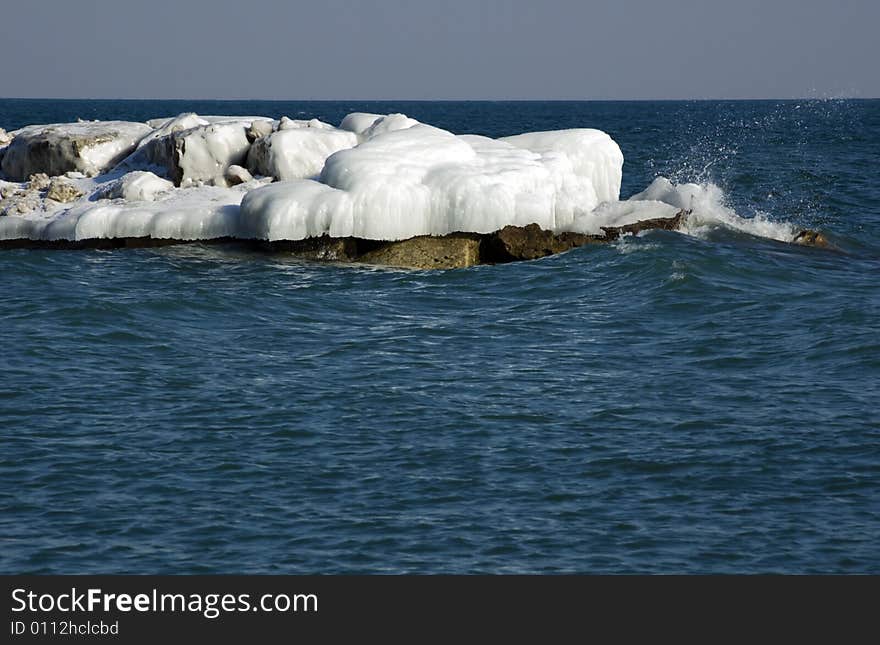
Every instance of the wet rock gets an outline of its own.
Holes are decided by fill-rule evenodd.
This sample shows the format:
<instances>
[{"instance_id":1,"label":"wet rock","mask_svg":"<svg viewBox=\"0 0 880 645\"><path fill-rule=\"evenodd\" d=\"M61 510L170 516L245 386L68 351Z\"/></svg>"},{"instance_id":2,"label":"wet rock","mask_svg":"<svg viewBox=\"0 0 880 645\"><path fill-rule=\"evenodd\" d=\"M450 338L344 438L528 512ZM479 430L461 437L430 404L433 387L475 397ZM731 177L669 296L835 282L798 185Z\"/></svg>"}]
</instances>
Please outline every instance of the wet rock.
<instances>
[{"instance_id":1,"label":"wet rock","mask_svg":"<svg viewBox=\"0 0 880 645\"><path fill-rule=\"evenodd\" d=\"M357 258L356 262L386 266L418 269L448 269L469 267L480 263L481 236L477 234L457 233L441 237L416 237L401 241L387 243L379 248L365 253Z\"/></svg>"},{"instance_id":2,"label":"wet rock","mask_svg":"<svg viewBox=\"0 0 880 645\"><path fill-rule=\"evenodd\" d=\"M618 227L601 227L605 234L606 241L612 241L625 234L638 234L647 230L665 230L674 231L680 229L691 212L690 210L682 210L671 217L642 220L631 224Z\"/></svg>"},{"instance_id":3,"label":"wet rock","mask_svg":"<svg viewBox=\"0 0 880 645\"><path fill-rule=\"evenodd\" d=\"M259 245L263 248L275 252L285 252L293 254L303 259L310 260L342 262L353 262L362 252L359 248L358 240L354 238L336 238L324 235L320 237L291 241L264 242Z\"/></svg>"},{"instance_id":4,"label":"wet rock","mask_svg":"<svg viewBox=\"0 0 880 645\"><path fill-rule=\"evenodd\" d=\"M605 243L613 241L625 234L635 234L651 229L675 230L680 227L688 211L681 211L672 217L651 219L620 227L603 227L604 235L593 235L571 232L556 234L548 230L542 230L536 223L523 227L509 226L485 236L483 247L483 262L499 263L515 261L532 260L567 251L588 244Z\"/></svg>"},{"instance_id":5,"label":"wet rock","mask_svg":"<svg viewBox=\"0 0 880 645\"><path fill-rule=\"evenodd\" d=\"M48 187L46 198L63 203L71 202L79 198L84 194L75 185L65 178L57 177L52 179Z\"/></svg>"},{"instance_id":6,"label":"wet rock","mask_svg":"<svg viewBox=\"0 0 880 645\"><path fill-rule=\"evenodd\" d=\"M525 227L507 226L499 231L488 235L485 244L487 252L484 254L487 260L497 263L526 260L532 260L563 252L586 244L605 241L603 237L572 233L565 233L557 235L550 231L541 229L538 224L531 224Z\"/></svg>"},{"instance_id":7,"label":"wet rock","mask_svg":"<svg viewBox=\"0 0 880 645\"><path fill-rule=\"evenodd\" d=\"M291 241L266 242L261 244L262 248L276 252L286 252L307 260L350 262L415 269L444 269L468 267L480 263L480 249L483 235L468 233L458 233L440 237L423 236L400 241L382 241L353 238L335 238L327 236Z\"/></svg>"},{"instance_id":8,"label":"wet rock","mask_svg":"<svg viewBox=\"0 0 880 645\"><path fill-rule=\"evenodd\" d=\"M110 121L30 126L19 131L7 148L2 160L2 172L14 181L24 181L30 174L45 173L50 176L58 176L70 171L79 171L88 176L94 176L109 169L131 152L142 138L151 132L151 128L143 123Z\"/></svg>"},{"instance_id":9,"label":"wet rock","mask_svg":"<svg viewBox=\"0 0 880 645\"><path fill-rule=\"evenodd\" d=\"M676 230L688 212L682 211L673 217L652 219L621 227L605 228L605 235L590 235L571 232L556 234L533 224L524 227L510 226L489 234L459 233L436 237L422 236L400 241L379 241L354 238L334 238L327 236L302 240L265 243L264 248L292 253L304 259L362 263L413 269L443 269L462 268L480 264L492 264L535 259L563 252L587 244L607 243L616 240L622 235L652 229Z\"/></svg>"},{"instance_id":10,"label":"wet rock","mask_svg":"<svg viewBox=\"0 0 880 645\"><path fill-rule=\"evenodd\" d=\"M822 233L814 230L806 229L799 232L793 239L793 243L800 245L821 248L835 248Z\"/></svg>"}]
</instances>

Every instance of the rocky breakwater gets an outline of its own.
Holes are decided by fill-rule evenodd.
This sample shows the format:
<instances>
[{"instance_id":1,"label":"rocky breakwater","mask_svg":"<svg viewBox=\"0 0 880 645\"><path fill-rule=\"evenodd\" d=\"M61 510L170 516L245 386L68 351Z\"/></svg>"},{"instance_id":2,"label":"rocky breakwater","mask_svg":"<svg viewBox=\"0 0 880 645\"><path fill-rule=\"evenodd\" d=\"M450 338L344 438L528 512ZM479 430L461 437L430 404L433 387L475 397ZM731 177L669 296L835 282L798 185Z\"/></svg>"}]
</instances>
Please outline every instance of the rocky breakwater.
<instances>
[{"instance_id":1,"label":"rocky breakwater","mask_svg":"<svg viewBox=\"0 0 880 645\"><path fill-rule=\"evenodd\" d=\"M591 128L529 133L498 139L452 133L401 115L349 114L337 127L321 121L262 117L205 117L187 113L144 123L113 121L30 126L0 135L0 247L107 248L199 242L235 243L272 251L294 253L308 259L419 268L451 268L534 259L652 229L687 231L688 203L693 203L701 187L656 180L648 190L623 201L619 200L623 155L609 135ZM814 246L828 245L823 235L808 230L783 240ZM725 221L737 225L742 219L731 213Z\"/></svg>"},{"instance_id":2,"label":"rocky breakwater","mask_svg":"<svg viewBox=\"0 0 880 645\"><path fill-rule=\"evenodd\" d=\"M619 227L605 227L601 236L570 232L556 233L540 228L536 223L525 226L507 226L500 230L485 234L459 232L441 236L419 236L400 241L389 242L354 238L336 238L325 236L297 241L281 241L263 244L264 249L292 253L304 259L371 264L402 268L425 269L441 269L464 268L481 264L500 264L518 261L534 260L564 252L586 245L612 242L627 234L636 234L650 230L677 230L687 216L687 211L681 211L672 217L647 220Z\"/></svg>"}]
</instances>

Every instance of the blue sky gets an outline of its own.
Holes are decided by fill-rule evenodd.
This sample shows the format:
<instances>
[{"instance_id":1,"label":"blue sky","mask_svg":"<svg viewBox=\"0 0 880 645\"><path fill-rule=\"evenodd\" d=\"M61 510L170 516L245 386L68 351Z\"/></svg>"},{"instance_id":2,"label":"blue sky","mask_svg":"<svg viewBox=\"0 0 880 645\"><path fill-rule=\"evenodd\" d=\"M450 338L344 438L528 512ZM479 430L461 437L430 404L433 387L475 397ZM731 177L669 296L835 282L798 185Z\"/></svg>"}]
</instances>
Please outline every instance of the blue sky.
<instances>
[{"instance_id":1,"label":"blue sky","mask_svg":"<svg viewBox=\"0 0 880 645\"><path fill-rule=\"evenodd\" d=\"M880 97L879 1L873 0L801 0L741 0L722 2L688 0L591 2L569 0L455 0L428 2L416 0L315 0L309 3L248 0L203 2L159 0L141 3L87 0L80 2L22 2L3 7L0 43L0 95L10 97L332 99L570 99Z\"/></svg>"}]
</instances>

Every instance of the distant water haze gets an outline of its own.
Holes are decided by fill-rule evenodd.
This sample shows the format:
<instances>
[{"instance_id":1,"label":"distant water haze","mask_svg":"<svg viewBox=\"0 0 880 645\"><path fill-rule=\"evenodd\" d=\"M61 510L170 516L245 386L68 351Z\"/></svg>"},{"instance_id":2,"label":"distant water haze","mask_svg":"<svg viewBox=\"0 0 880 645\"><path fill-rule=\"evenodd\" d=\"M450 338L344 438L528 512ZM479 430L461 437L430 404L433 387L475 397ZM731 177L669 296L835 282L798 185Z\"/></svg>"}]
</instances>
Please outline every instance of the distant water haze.
<instances>
[{"instance_id":1,"label":"distant water haze","mask_svg":"<svg viewBox=\"0 0 880 645\"><path fill-rule=\"evenodd\" d=\"M878 28L880 4L874 0L842 0L833 3L816 0L740 0L736 2L621 0L600 3L575 0L449 0L437 2L394 0L333 0L281 3L264 0L195 2L160 0L137 4L95 0L85 3L9 3L2 9L3 37L0 42L0 93L7 97L110 98L409 99L566 99L880 97Z\"/></svg>"}]
</instances>

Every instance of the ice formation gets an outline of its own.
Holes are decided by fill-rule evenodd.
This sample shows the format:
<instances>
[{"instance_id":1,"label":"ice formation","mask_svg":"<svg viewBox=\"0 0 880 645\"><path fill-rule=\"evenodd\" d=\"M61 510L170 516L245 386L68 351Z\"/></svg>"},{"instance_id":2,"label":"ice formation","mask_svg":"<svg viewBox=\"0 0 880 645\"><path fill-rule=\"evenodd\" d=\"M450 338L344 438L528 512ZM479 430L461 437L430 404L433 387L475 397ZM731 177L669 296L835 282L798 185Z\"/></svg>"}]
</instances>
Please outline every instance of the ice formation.
<instances>
[{"instance_id":1,"label":"ice formation","mask_svg":"<svg viewBox=\"0 0 880 645\"><path fill-rule=\"evenodd\" d=\"M106 171L129 153L143 137L153 131L147 124L116 121L104 122L84 122L68 124L34 125L10 133L13 138L6 149L2 161L2 172L10 179L23 182L32 174L43 172L55 177L69 171L78 171L91 177Z\"/></svg>"},{"instance_id":2,"label":"ice formation","mask_svg":"<svg viewBox=\"0 0 880 645\"><path fill-rule=\"evenodd\" d=\"M588 129L528 133L500 139L454 134L401 115L348 114L337 128L321 121L262 117L203 117L190 113L141 123L97 122L28 127L11 133L1 164L7 180L0 185L0 239L67 240L120 237L149 237L187 240L232 237L244 239L295 240L324 235L386 240L462 232L488 233L510 225L536 224L554 232L571 231L602 235L602 226L621 226L641 220L674 215L680 209L695 210L687 225L695 231L712 221L781 239L794 233L784 229L759 230L766 223L737 217L709 186L674 185L662 178L628 201L619 201L623 156L617 144L604 132ZM63 192L69 203L49 199L43 182L26 182L31 173L67 174Z\"/></svg>"},{"instance_id":3,"label":"ice formation","mask_svg":"<svg viewBox=\"0 0 880 645\"><path fill-rule=\"evenodd\" d=\"M356 146L327 157L318 180L282 182L261 188L246 195L242 204L242 218L249 235L272 240L305 238L324 235L384 240L398 240L420 235L441 235L458 231L486 233L508 226L535 223L549 230L568 230L578 216L584 216L600 204L599 193L616 199L620 188L621 153L610 137L597 131L568 131L546 134L547 151L540 153L502 141L472 136L460 137L423 123L375 133L374 128L385 125L378 121L361 133L365 140ZM552 150L552 143L585 136L585 132L590 136L592 145L574 161L563 150Z\"/></svg>"}]
</instances>

